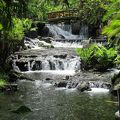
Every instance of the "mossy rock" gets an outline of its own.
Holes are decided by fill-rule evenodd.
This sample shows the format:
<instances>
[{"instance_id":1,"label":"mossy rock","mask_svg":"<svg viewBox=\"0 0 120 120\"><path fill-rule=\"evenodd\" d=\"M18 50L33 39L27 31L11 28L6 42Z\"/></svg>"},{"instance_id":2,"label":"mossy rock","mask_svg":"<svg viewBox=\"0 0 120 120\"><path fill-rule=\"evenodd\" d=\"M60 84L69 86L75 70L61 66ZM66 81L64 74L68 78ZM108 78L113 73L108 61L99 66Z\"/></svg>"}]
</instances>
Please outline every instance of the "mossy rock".
<instances>
[{"instance_id":1,"label":"mossy rock","mask_svg":"<svg viewBox=\"0 0 120 120\"><path fill-rule=\"evenodd\" d=\"M13 113L20 114L26 114L30 112L32 112L32 110L26 106L24 105L22 106L21 106L17 109L12 111Z\"/></svg>"},{"instance_id":2,"label":"mossy rock","mask_svg":"<svg viewBox=\"0 0 120 120\"><path fill-rule=\"evenodd\" d=\"M120 81L120 71L119 73L114 75L112 79L111 78L112 85L115 85L119 83Z\"/></svg>"},{"instance_id":3,"label":"mossy rock","mask_svg":"<svg viewBox=\"0 0 120 120\"><path fill-rule=\"evenodd\" d=\"M120 89L120 71L117 75L116 73L111 80L112 85L111 92L113 95L117 96L117 90Z\"/></svg>"}]
</instances>

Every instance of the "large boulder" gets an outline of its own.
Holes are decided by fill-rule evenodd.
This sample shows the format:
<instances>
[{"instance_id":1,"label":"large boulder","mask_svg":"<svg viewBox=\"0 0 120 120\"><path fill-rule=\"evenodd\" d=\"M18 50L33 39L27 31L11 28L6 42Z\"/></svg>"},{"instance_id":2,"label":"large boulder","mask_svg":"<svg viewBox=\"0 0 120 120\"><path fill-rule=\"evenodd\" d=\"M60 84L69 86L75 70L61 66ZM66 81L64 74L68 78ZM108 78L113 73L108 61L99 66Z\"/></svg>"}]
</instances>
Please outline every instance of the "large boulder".
<instances>
[{"instance_id":1,"label":"large boulder","mask_svg":"<svg viewBox=\"0 0 120 120\"><path fill-rule=\"evenodd\" d=\"M49 35L49 28L45 26L45 23L37 23L37 29L38 35L44 37L48 37Z\"/></svg>"},{"instance_id":2,"label":"large boulder","mask_svg":"<svg viewBox=\"0 0 120 120\"><path fill-rule=\"evenodd\" d=\"M29 31L25 33L25 36L33 39L38 37L38 34L36 30L31 30L33 31Z\"/></svg>"}]
</instances>

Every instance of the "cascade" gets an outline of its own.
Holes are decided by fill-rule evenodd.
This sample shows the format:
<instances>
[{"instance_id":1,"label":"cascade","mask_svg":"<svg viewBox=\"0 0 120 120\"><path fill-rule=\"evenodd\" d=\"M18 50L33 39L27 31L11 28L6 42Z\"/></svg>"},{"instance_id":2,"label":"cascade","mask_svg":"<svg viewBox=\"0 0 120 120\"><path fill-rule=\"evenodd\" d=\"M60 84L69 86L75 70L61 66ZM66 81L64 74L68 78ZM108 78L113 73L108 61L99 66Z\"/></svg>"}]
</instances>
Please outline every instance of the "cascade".
<instances>
[{"instance_id":1,"label":"cascade","mask_svg":"<svg viewBox=\"0 0 120 120\"><path fill-rule=\"evenodd\" d=\"M50 44L51 43L47 43L43 40L42 39L40 40L37 38L33 39L31 38L25 37L24 41L25 45L29 48L35 49L39 49L43 46L51 46L51 45L55 47L72 47L70 48L82 47L83 41L87 40L88 36L88 27L86 26L81 26L79 35L73 35L71 32L71 25L61 24L56 25L46 24L46 26L49 30L49 34L52 35L52 39L51 37L52 41L51 39L52 43Z\"/></svg>"},{"instance_id":2,"label":"cascade","mask_svg":"<svg viewBox=\"0 0 120 120\"><path fill-rule=\"evenodd\" d=\"M69 30L67 32L65 29L66 27L56 25L52 25L48 24L46 25L49 29L50 33L52 33L52 34L55 39L61 39L59 38L66 39L75 39L79 38L79 35L74 35L69 32L71 31L69 25L67 29ZM63 29L62 30L62 28L63 28Z\"/></svg>"},{"instance_id":3,"label":"cascade","mask_svg":"<svg viewBox=\"0 0 120 120\"><path fill-rule=\"evenodd\" d=\"M13 68L15 71L19 69L21 72L26 71L31 71L46 70L73 70L77 71L75 70L80 70L80 61L79 57L69 58L64 58L66 59L61 58L57 58L53 56L49 56L45 57L38 57L33 59L29 58L26 58L26 61L23 57L17 60L14 60L13 65L12 63Z\"/></svg>"},{"instance_id":4,"label":"cascade","mask_svg":"<svg viewBox=\"0 0 120 120\"><path fill-rule=\"evenodd\" d=\"M88 32L89 34L88 30L88 26L84 25L82 25L80 29L80 33L79 34L81 39L83 40L84 39L88 39L89 35Z\"/></svg>"}]
</instances>

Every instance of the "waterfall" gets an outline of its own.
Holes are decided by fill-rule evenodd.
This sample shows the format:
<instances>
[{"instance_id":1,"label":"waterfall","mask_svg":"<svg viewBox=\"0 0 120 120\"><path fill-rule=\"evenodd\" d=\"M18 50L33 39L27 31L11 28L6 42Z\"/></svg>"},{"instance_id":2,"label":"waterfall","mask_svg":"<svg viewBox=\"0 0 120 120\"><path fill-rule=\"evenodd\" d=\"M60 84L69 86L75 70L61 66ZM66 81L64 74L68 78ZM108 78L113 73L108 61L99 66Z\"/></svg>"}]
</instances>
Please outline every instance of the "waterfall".
<instances>
[{"instance_id":1,"label":"waterfall","mask_svg":"<svg viewBox=\"0 0 120 120\"><path fill-rule=\"evenodd\" d=\"M78 39L78 38L82 40L87 39L88 39L89 36L88 31L88 26L86 25L81 25L79 29L79 34L77 35L73 35L72 32L72 26L69 24L61 24L63 23L56 25L53 24L53 25L48 24L46 25L49 29L50 33L52 33L52 34L55 39L60 39L60 38L64 39L62 38L67 39Z\"/></svg>"},{"instance_id":2,"label":"waterfall","mask_svg":"<svg viewBox=\"0 0 120 120\"><path fill-rule=\"evenodd\" d=\"M66 31L62 29L63 28L63 26L51 25L50 24L47 24L48 29L49 28L50 33L52 33L53 36L55 39L61 39L62 38L62 39L75 39L79 37L78 35L74 35L70 33L70 28L68 29L68 31ZM65 27L64 27L65 28ZM69 31L69 32L68 32Z\"/></svg>"},{"instance_id":3,"label":"waterfall","mask_svg":"<svg viewBox=\"0 0 120 120\"><path fill-rule=\"evenodd\" d=\"M53 38L50 37L52 43L50 44L51 43L46 43L46 40L45 42L43 38L43 41L41 37L40 39L36 38L32 39L32 38L25 37L24 42L24 43L27 47L28 48L40 49L40 48L44 46L45 48L45 46L48 47L46 46L62 47L69 47L73 48L80 47L84 46L82 44L82 40L87 40L88 36L88 26L84 25L83 27L83 24L80 28L80 32L79 35L74 35L70 32L72 31L71 25L61 24L56 25L52 24L53 25L49 24L46 24L46 26L49 30L49 35L53 37Z\"/></svg>"},{"instance_id":4,"label":"waterfall","mask_svg":"<svg viewBox=\"0 0 120 120\"><path fill-rule=\"evenodd\" d=\"M57 27L59 27L63 30L68 32L72 34L72 26L70 24L66 24L62 23L57 25L59 26Z\"/></svg>"},{"instance_id":5,"label":"waterfall","mask_svg":"<svg viewBox=\"0 0 120 120\"><path fill-rule=\"evenodd\" d=\"M64 58L66 59L61 58L57 58L53 56L48 56L46 57L40 57L34 58L32 61L30 58L25 61L21 59L16 60L16 61L14 60L13 66L14 66L13 68L16 72L16 68L20 70L21 71L31 71L46 70L73 70L77 71L75 70L80 70L80 59L79 57L69 58Z\"/></svg>"},{"instance_id":6,"label":"waterfall","mask_svg":"<svg viewBox=\"0 0 120 120\"><path fill-rule=\"evenodd\" d=\"M80 33L79 34L81 39L88 39L89 35L88 32L89 34L88 30L88 26L86 25L82 25L80 29Z\"/></svg>"}]
</instances>

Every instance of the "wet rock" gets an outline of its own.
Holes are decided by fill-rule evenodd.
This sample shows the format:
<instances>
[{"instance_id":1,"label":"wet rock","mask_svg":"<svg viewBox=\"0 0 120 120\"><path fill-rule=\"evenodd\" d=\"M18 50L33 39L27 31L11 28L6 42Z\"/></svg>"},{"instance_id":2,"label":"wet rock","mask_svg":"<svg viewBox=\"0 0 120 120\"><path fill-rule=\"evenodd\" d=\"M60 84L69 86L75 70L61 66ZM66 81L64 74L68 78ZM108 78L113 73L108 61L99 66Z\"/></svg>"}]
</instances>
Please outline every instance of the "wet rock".
<instances>
[{"instance_id":1,"label":"wet rock","mask_svg":"<svg viewBox=\"0 0 120 120\"><path fill-rule=\"evenodd\" d=\"M17 109L12 111L13 113L20 114L26 114L30 112L32 112L32 110L26 106L24 105L22 106L21 106Z\"/></svg>"},{"instance_id":2,"label":"wet rock","mask_svg":"<svg viewBox=\"0 0 120 120\"><path fill-rule=\"evenodd\" d=\"M53 45L42 40L40 42L39 40L38 46L40 47L53 48L55 47Z\"/></svg>"},{"instance_id":3,"label":"wet rock","mask_svg":"<svg viewBox=\"0 0 120 120\"><path fill-rule=\"evenodd\" d=\"M44 27L45 27L45 23L38 22L36 25L37 27L38 34L43 34L41 32Z\"/></svg>"},{"instance_id":4,"label":"wet rock","mask_svg":"<svg viewBox=\"0 0 120 120\"><path fill-rule=\"evenodd\" d=\"M60 87L66 87L67 86L67 82L63 81L59 82L54 84L56 85L53 86Z\"/></svg>"},{"instance_id":5,"label":"wet rock","mask_svg":"<svg viewBox=\"0 0 120 120\"><path fill-rule=\"evenodd\" d=\"M18 85L16 84L7 84L5 85L1 87L0 86L0 91L3 92L16 92L18 88Z\"/></svg>"},{"instance_id":6,"label":"wet rock","mask_svg":"<svg viewBox=\"0 0 120 120\"><path fill-rule=\"evenodd\" d=\"M13 71L10 71L9 76L9 82L11 83L15 82L19 79L20 81L20 79L24 79L32 81L34 81L34 80L25 76L21 73L19 73L15 71L11 70Z\"/></svg>"},{"instance_id":7,"label":"wet rock","mask_svg":"<svg viewBox=\"0 0 120 120\"><path fill-rule=\"evenodd\" d=\"M51 43L54 39L51 37L42 37L40 40L44 41L48 43Z\"/></svg>"},{"instance_id":8,"label":"wet rock","mask_svg":"<svg viewBox=\"0 0 120 120\"><path fill-rule=\"evenodd\" d=\"M47 81L52 80L51 78L46 78Z\"/></svg>"},{"instance_id":9,"label":"wet rock","mask_svg":"<svg viewBox=\"0 0 120 120\"><path fill-rule=\"evenodd\" d=\"M33 39L38 37L38 35L37 31L33 30L34 31L30 31L26 32L25 36Z\"/></svg>"},{"instance_id":10,"label":"wet rock","mask_svg":"<svg viewBox=\"0 0 120 120\"><path fill-rule=\"evenodd\" d=\"M63 54L65 55L54 55L55 58L59 58L64 59L67 57L67 54Z\"/></svg>"},{"instance_id":11,"label":"wet rock","mask_svg":"<svg viewBox=\"0 0 120 120\"><path fill-rule=\"evenodd\" d=\"M76 88L79 83L78 81L70 81L69 83L68 81L67 87L68 89L72 88Z\"/></svg>"},{"instance_id":12,"label":"wet rock","mask_svg":"<svg viewBox=\"0 0 120 120\"><path fill-rule=\"evenodd\" d=\"M44 25L43 29L40 30L38 27L38 35L42 36L43 37L48 37L49 35L49 28L45 26Z\"/></svg>"},{"instance_id":13,"label":"wet rock","mask_svg":"<svg viewBox=\"0 0 120 120\"><path fill-rule=\"evenodd\" d=\"M70 76L65 76L66 77L62 79L64 80L69 80Z\"/></svg>"},{"instance_id":14,"label":"wet rock","mask_svg":"<svg viewBox=\"0 0 120 120\"><path fill-rule=\"evenodd\" d=\"M111 89L111 84L109 83L103 83L101 87L107 89Z\"/></svg>"},{"instance_id":15,"label":"wet rock","mask_svg":"<svg viewBox=\"0 0 120 120\"><path fill-rule=\"evenodd\" d=\"M23 60L19 61L16 61L16 67L17 65L21 72L22 71L28 71L28 62L26 61L21 61Z\"/></svg>"},{"instance_id":16,"label":"wet rock","mask_svg":"<svg viewBox=\"0 0 120 120\"><path fill-rule=\"evenodd\" d=\"M41 70L42 68L42 62L40 61L35 61L32 68L33 71L37 70Z\"/></svg>"},{"instance_id":17,"label":"wet rock","mask_svg":"<svg viewBox=\"0 0 120 120\"><path fill-rule=\"evenodd\" d=\"M90 88L99 88L110 89L111 88L111 84L106 82L96 81L89 81Z\"/></svg>"},{"instance_id":18,"label":"wet rock","mask_svg":"<svg viewBox=\"0 0 120 120\"><path fill-rule=\"evenodd\" d=\"M82 82L78 84L77 89L81 92L92 90L90 88L89 82Z\"/></svg>"},{"instance_id":19,"label":"wet rock","mask_svg":"<svg viewBox=\"0 0 120 120\"><path fill-rule=\"evenodd\" d=\"M117 96L117 90L120 89L120 71L119 73L114 75L111 80L112 86L110 90L113 95Z\"/></svg>"},{"instance_id":20,"label":"wet rock","mask_svg":"<svg viewBox=\"0 0 120 120\"><path fill-rule=\"evenodd\" d=\"M20 78L21 74L12 70L12 71L9 72L9 82L14 82L18 79Z\"/></svg>"}]
</instances>

